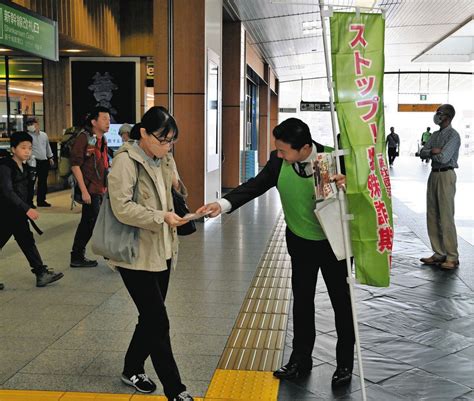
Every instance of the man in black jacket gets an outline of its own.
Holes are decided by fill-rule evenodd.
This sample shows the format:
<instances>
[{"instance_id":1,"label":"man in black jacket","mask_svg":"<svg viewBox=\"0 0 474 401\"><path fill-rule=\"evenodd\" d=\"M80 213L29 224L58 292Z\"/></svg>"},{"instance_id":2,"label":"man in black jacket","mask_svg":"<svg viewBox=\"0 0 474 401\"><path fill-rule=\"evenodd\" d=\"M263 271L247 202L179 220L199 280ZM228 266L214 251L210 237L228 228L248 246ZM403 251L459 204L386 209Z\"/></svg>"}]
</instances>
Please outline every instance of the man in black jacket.
<instances>
[{"instance_id":1,"label":"man in black jacket","mask_svg":"<svg viewBox=\"0 0 474 401\"><path fill-rule=\"evenodd\" d=\"M337 260L315 215L313 163L318 153L331 151L331 149L313 141L308 126L299 119L291 118L278 125L273 131L276 149L263 169L256 177L241 185L216 202L202 206L196 213L208 213L211 218L225 212L231 212L274 187L278 188L287 225L286 234L286 241L292 267L293 313L294 332L293 351L288 363L273 373L279 379L293 379L309 373L313 366L312 355L316 335L314 301L318 271L321 269L335 314L335 320L338 339L336 349L337 368L332 377L332 385L335 387L347 384L352 376L355 339L345 260ZM335 175L334 179L338 187L344 185L346 178L342 175Z\"/></svg>"},{"instance_id":2,"label":"man in black jacket","mask_svg":"<svg viewBox=\"0 0 474 401\"><path fill-rule=\"evenodd\" d=\"M63 273L55 273L44 265L35 243L33 235L29 227L29 220L36 220L39 216L36 210L34 210L28 202L28 190L29 170L26 162L32 153L32 138L27 132L14 132L11 137L11 149L13 156L2 158L0 162L0 211L2 224L0 230L0 250L5 245L12 235L26 257L36 277L36 287L43 287L63 277Z\"/></svg>"}]
</instances>

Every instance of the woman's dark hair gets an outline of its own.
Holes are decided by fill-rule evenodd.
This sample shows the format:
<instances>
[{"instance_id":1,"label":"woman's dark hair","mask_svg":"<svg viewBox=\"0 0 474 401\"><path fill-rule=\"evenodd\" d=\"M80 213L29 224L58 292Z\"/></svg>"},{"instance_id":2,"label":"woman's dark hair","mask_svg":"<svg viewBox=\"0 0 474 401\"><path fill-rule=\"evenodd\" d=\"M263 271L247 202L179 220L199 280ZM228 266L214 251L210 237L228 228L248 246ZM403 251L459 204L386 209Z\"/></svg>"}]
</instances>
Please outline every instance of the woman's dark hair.
<instances>
[{"instance_id":1,"label":"woman's dark hair","mask_svg":"<svg viewBox=\"0 0 474 401\"><path fill-rule=\"evenodd\" d=\"M26 132L22 131L18 131L13 133L10 138L10 146L15 148L22 142L28 141L28 142L32 143L32 139L31 135Z\"/></svg>"},{"instance_id":2,"label":"woman's dark hair","mask_svg":"<svg viewBox=\"0 0 474 401\"><path fill-rule=\"evenodd\" d=\"M138 123L134 124L129 134L130 139L139 140L141 137L140 133L141 123Z\"/></svg>"},{"instance_id":3,"label":"woman's dark hair","mask_svg":"<svg viewBox=\"0 0 474 401\"><path fill-rule=\"evenodd\" d=\"M290 144L292 149L300 150L306 144L312 145L312 139L310 131L308 125L301 120L296 118L290 118L277 125L273 130L273 135L275 139L280 140L285 143Z\"/></svg>"},{"instance_id":4,"label":"woman's dark hair","mask_svg":"<svg viewBox=\"0 0 474 401\"><path fill-rule=\"evenodd\" d=\"M152 106L143 116L140 123L135 124L130 133L130 138L136 140L141 139L140 128L144 128L149 135L156 133L159 138L166 138L170 132L174 132L174 139L177 139L178 135L178 128L174 117L169 114L168 110L161 106Z\"/></svg>"}]
</instances>

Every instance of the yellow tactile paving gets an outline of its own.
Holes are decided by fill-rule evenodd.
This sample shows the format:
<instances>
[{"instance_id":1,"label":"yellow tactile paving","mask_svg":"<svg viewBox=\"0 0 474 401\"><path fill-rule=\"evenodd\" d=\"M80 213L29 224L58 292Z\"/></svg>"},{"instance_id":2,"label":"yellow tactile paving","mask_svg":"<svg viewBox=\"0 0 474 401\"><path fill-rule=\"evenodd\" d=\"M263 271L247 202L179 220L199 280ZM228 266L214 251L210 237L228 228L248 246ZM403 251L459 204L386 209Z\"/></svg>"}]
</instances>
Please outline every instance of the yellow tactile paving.
<instances>
[{"instance_id":1,"label":"yellow tactile paving","mask_svg":"<svg viewBox=\"0 0 474 401\"><path fill-rule=\"evenodd\" d=\"M44 391L38 391L16 390L0 390L0 401L58 401L64 394L64 392Z\"/></svg>"},{"instance_id":2,"label":"yellow tactile paving","mask_svg":"<svg viewBox=\"0 0 474 401\"><path fill-rule=\"evenodd\" d=\"M245 400L246 401L273 401L277 400L279 381L273 377L272 372L247 371L243 370L227 370L217 369L212 380L206 395L205 400L210 401L224 400L229 401Z\"/></svg>"},{"instance_id":3,"label":"yellow tactile paving","mask_svg":"<svg viewBox=\"0 0 474 401\"><path fill-rule=\"evenodd\" d=\"M162 395L143 395L98 393L65 392L40 391L18 390L0 390L0 401L167 401L166 397ZM204 401L204 398L194 397L194 401Z\"/></svg>"},{"instance_id":4,"label":"yellow tactile paving","mask_svg":"<svg viewBox=\"0 0 474 401\"><path fill-rule=\"evenodd\" d=\"M95 393L88 393L70 392L66 392L63 397L60 398L60 401L130 401L132 396L131 394L117 394ZM165 401L167 400L163 399Z\"/></svg>"}]
</instances>

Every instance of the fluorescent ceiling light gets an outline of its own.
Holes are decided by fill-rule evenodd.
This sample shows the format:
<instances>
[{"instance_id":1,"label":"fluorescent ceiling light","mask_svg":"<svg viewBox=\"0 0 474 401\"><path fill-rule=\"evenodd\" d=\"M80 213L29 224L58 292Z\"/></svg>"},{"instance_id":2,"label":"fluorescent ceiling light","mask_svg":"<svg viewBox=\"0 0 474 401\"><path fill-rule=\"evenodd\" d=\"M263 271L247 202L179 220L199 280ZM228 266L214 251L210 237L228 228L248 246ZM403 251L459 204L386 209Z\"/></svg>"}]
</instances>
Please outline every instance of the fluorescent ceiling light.
<instances>
[{"instance_id":1,"label":"fluorescent ceiling light","mask_svg":"<svg viewBox=\"0 0 474 401\"><path fill-rule=\"evenodd\" d=\"M0 48L0 52L6 52L11 51L11 49L5 48Z\"/></svg>"},{"instance_id":2,"label":"fluorescent ceiling light","mask_svg":"<svg viewBox=\"0 0 474 401\"><path fill-rule=\"evenodd\" d=\"M34 94L38 94L43 95L43 91L41 91L26 89L18 88L10 86L10 88L8 89L15 91L29 93Z\"/></svg>"},{"instance_id":3,"label":"fluorescent ceiling light","mask_svg":"<svg viewBox=\"0 0 474 401\"><path fill-rule=\"evenodd\" d=\"M316 28L318 25L318 21L314 21L315 20L311 21L305 21L302 23L303 29L303 30L307 29Z\"/></svg>"},{"instance_id":4,"label":"fluorescent ceiling light","mask_svg":"<svg viewBox=\"0 0 474 401\"><path fill-rule=\"evenodd\" d=\"M355 7L368 8L373 8L376 2L376 0L356 0L355 3Z\"/></svg>"},{"instance_id":5,"label":"fluorescent ceiling light","mask_svg":"<svg viewBox=\"0 0 474 401\"><path fill-rule=\"evenodd\" d=\"M74 53L78 53L84 51L80 49L66 49L65 52Z\"/></svg>"},{"instance_id":6,"label":"fluorescent ceiling light","mask_svg":"<svg viewBox=\"0 0 474 401\"><path fill-rule=\"evenodd\" d=\"M318 30L319 29L315 27L313 28L307 29L303 29L303 33L304 35L313 34L317 32Z\"/></svg>"}]
</instances>

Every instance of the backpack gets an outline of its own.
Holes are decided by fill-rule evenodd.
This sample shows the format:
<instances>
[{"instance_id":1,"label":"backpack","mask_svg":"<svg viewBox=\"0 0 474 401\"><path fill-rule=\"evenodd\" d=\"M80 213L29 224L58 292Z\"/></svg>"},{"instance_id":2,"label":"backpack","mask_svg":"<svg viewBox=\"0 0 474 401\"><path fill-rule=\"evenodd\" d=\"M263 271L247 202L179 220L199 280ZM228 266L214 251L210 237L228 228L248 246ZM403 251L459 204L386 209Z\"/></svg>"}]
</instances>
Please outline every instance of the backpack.
<instances>
[{"instance_id":1,"label":"backpack","mask_svg":"<svg viewBox=\"0 0 474 401\"><path fill-rule=\"evenodd\" d=\"M67 129L66 129L60 142L60 158L58 166L59 175L64 178L68 178L72 174L71 169L71 163L70 161L71 151L76 139L83 130L81 127L73 126Z\"/></svg>"}]
</instances>

